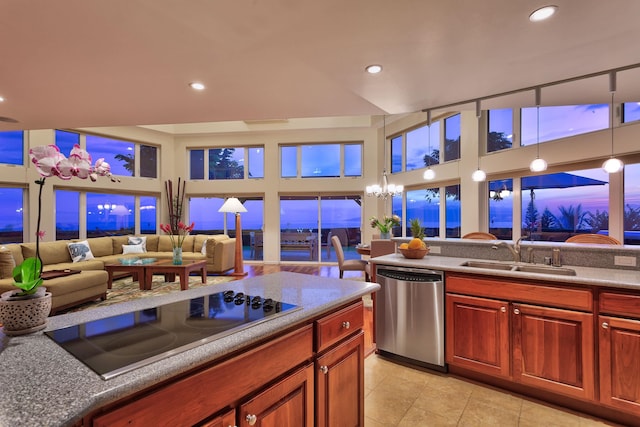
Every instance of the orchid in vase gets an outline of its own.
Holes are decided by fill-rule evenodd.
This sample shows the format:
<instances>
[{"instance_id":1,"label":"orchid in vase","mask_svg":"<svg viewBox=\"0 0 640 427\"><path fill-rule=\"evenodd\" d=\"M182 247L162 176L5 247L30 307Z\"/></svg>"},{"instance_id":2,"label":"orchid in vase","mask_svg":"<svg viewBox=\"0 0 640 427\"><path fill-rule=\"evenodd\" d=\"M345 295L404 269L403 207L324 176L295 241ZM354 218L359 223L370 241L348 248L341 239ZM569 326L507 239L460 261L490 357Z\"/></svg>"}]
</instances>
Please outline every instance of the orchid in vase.
<instances>
[{"instance_id":1,"label":"orchid in vase","mask_svg":"<svg viewBox=\"0 0 640 427\"><path fill-rule=\"evenodd\" d=\"M40 230L42 202L42 192L46 178L56 176L63 180L69 180L74 177L82 179L90 179L95 182L98 176L108 176L113 183L120 180L111 174L110 165L101 158L96 161L95 165L92 165L91 155L77 144L73 148L68 158L64 156L56 145L38 146L30 149L29 154L31 160L41 177L34 182L39 185L38 204L36 232L36 256L27 258L13 269L14 285L23 291L17 294L21 296L35 294L38 288L42 283L42 271L43 267L39 251L39 241L44 237L44 231Z\"/></svg>"},{"instance_id":2,"label":"orchid in vase","mask_svg":"<svg viewBox=\"0 0 640 427\"><path fill-rule=\"evenodd\" d=\"M398 215L387 216L386 214L380 219L376 218L375 216L370 218L370 224L372 228L376 228L384 235L388 235L391 231L393 227L398 225L402 222Z\"/></svg>"}]
</instances>

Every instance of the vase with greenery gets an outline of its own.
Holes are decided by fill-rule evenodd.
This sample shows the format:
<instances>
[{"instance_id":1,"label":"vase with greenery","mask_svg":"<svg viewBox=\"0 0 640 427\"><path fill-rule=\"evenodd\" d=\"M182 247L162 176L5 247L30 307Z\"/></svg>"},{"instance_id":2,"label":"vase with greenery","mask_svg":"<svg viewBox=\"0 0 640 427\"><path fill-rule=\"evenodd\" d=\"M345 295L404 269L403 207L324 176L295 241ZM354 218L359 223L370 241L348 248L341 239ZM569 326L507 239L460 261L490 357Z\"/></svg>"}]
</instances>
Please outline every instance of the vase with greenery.
<instances>
[{"instance_id":1,"label":"vase with greenery","mask_svg":"<svg viewBox=\"0 0 640 427\"><path fill-rule=\"evenodd\" d=\"M35 257L29 257L14 268L12 274L16 290L5 292L2 296L0 307L0 320L6 333L17 335L24 331L32 332L44 328L51 306L51 296L42 285L43 281L42 277L43 265L40 257L39 244L45 233L40 229L42 204L42 192L46 178L55 176L64 180L69 180L75 177L96 181L98 176L107 176L114 182L120 181L110 173L110 165L101 158L93 166L91 157L89 153L75 144L68 158L64 156L56 145L39 146L31 148L29 152L30 160L35 166L41 177L34 182L39 185L36 232L36 250ZM48 297L48 303L33 302L40 307L37 310L40 316L44 313L44 322L40 319L32 319L35 324L29 327L25 320L18 319L21 313L25 313L25 317L36 317L35 312L25 312L30 310L25 300L33 300ZM21 307L17 309L10 303L20 301ZM15 331L14 328L22 328Z\"/></svg>"},{"instance_id":2,"label":"vase with greenery","mask_svg":"<svg viewBox=\"0 0 640 427\"><path fill-rule=\"evenodd\" d=\"M173 264L178 265L182 264L182 246L185 239L191 232L194 229L195 223L193 222L188 226L181 221L179 221L175 229L169 224L160 224L161 230L169 235L172 244L173 252Z\"/></svg>"},{"instance_id":3,"label":"vase with greenery","mask_svg":"<svg viewBox=\"0 0 640 427\"><path fill-rule=\"evenodd\" d=\"M372 228L377 228L381 233L380 238L387 239L391 237L391 232L393 227L398 225L402 222L398 215L387 216L386 214L380 219L376 218L375 216L370 218L370 224Z\"/></svg>"}]
</instances>

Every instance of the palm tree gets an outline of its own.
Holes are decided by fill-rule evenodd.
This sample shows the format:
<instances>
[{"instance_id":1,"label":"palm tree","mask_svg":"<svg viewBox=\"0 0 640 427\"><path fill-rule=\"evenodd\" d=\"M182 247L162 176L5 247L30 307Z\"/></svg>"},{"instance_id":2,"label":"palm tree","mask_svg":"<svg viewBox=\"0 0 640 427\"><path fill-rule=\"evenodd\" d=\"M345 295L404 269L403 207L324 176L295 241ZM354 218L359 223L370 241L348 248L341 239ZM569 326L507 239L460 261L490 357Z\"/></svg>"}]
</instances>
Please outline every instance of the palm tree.
<instances>
[{"instance_id":1,"label":"palm tree","mask_svg":"<svg viewBox=\"0 0 640 427\"><path fill-rule=\"evenodd\" d=\"M566 230L570 230L574 232L577 230L582 229L587 223L588 212L584 212L580 203L574 208L573 204L568 207L561 206L558 208L560 212L560 216L557 216L556 219L561 229Z\"/></svg>"}]
</instances>

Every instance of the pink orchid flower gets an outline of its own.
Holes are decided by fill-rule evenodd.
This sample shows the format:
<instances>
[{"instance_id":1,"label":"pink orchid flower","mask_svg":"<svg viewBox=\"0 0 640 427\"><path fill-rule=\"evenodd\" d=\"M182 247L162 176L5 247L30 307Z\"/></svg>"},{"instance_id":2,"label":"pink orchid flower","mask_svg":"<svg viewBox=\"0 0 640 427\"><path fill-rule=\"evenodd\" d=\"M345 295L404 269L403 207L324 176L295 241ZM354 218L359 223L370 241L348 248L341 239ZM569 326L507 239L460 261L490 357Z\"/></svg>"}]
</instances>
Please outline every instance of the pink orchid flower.
<instances>
[{"instance_id":1,"label":"pink orchid flower","mask_svg":"<svg viewBox=\"0 0 640 427\"><path fill-rule=\"evenodd\" d=\"M46 146L39 146L31 148L29 152L32 162L34 163L39 174L44 177L59 176L58 164L66 157L62 154L61 154L58 147L54 145L48 145Z\"/></svg>"},{"instance_id":2,"label":"pink orchid flower","mask_svg":"<svg viewBox=\"0 0 640 427\"><path fill-rule=\"evenodd\" d=\"M81 149L79 145L75 144L70 154L69 158L64 158L60 160L57 166L60 173L59 177L64 180L70 180L73 176L83 179L87 179L90 175L92 173L91 158L90 154L85 150Z\"/></svg>"}]
</instances>

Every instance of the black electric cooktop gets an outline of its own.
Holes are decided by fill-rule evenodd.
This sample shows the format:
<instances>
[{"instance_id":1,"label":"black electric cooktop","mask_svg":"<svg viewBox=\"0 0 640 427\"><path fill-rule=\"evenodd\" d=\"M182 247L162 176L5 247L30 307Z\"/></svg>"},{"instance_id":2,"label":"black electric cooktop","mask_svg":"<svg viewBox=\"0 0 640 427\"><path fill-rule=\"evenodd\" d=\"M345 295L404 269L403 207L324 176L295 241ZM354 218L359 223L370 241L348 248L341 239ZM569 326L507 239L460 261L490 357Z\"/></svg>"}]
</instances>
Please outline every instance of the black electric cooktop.
<instances>
[{"instance_id":1,"label":"black electric cooktop","mask_svg":"<svg viewBox=\"0 0 640 427\"><path fill-rule=\"evenodd\" d=\"M106 380L121 374L211 341L218 338L296 310L301 308L294 305L232 291L225 291L204 296L114 316L64 328L45 332L54 341Z\"/></svg>"}]
</instances>

